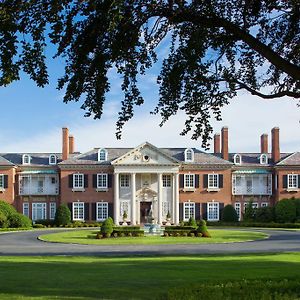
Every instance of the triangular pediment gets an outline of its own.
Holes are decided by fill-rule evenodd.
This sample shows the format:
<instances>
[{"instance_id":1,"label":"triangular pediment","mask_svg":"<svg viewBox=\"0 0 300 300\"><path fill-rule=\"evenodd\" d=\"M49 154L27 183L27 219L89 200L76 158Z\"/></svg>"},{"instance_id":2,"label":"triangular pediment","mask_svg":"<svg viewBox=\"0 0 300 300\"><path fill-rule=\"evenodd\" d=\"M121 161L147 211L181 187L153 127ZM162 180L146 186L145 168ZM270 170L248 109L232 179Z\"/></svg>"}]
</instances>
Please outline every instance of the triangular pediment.
<instances>
[{"instance_id":1,"label":"triangular pediment","mask_svg":"<svg viewBox=\"0 0 300 300\"><path fill-rule=\"evenodd\" d=\"M178 165L178 161L151 144L147 142L135 148L126 153L113 161L112 162L113 165Z\"/></svg>"}]
</instances>

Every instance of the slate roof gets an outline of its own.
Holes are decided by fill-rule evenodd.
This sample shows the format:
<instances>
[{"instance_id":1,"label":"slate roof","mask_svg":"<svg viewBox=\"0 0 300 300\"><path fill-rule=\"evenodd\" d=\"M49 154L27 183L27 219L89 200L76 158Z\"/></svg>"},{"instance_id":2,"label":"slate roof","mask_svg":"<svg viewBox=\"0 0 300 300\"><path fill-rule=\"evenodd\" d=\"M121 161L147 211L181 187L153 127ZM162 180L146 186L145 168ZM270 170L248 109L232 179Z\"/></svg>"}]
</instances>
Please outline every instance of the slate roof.
<instances>
[{"instance_id":1,"label":"slate roof","mask_svg":"<svg viewBox=\"0 0 300 300\"><path fill-rule=\"evenodd\" d=\"M0 166L14 166L14 164L5 158L1 156L0 157Z\"/></svg>"},{"instance_id":2,"label":"slate roof","mask_svg":"<svg viewBox=\"0 0 300 300\"><path fill-rule=\"evenodd\" d=\"M276 164L279 166L289 166L298 165L299 167L300 163L300 152L295 152L291 154L282 160L278 163Z\"/></svg>"}]
</instances>

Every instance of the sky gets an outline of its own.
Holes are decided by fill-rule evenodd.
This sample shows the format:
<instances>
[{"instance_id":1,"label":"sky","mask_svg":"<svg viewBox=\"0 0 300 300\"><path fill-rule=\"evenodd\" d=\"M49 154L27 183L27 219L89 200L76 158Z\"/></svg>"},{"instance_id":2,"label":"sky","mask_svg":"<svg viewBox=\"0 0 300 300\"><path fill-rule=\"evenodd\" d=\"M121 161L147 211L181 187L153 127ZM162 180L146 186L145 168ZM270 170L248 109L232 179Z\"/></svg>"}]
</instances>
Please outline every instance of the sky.
<instances>
[{"instance_id":1,"label":"sky","mask_svg":"<svg viewBox=\"0 0 300 300\"><path fill-rule=\"evenodd\" d=\"M154 109L158 98L156 81L157 69L153 69L143 78L139 82L139 86L145 99L145 105L136 109L134 118L125 125L122 140L117 140L115 136L115 125L121 104L120 79L113 71L110 75L112 86L111 91L107 96L107 101L104 107L104 113L101 121L83 117L84 111L80 109L81 103L63 103L63 92L56 89L57 78L63 74L63 61L59 59L54 60L48 59L50 79L50 84L44 88L38 88L27 76L23 74L20 81L13 83L7 87L0 87L0 97L1 101L0 120L1 127L0 134L0 152L61 152L61 127L68 127L70 132L75 138L75 151L85 152L95 147L135 147L147 141L158 147L194 147L201 150L201 140L191 140L190 135L184 136L179 135L184 125L185 115L179 114L171 118L162 128L158 126L160 120L159 116L150 115L150 111ZM280 128L280 138L281 152L289 152L300 151L300 107L296 107L298 101L286 98L274 100L263 100L246 92L241 92L238 96L232 99L230 104L222 109L222 121L212 121L214 132L218 134L223 126L229 126L229 152L260 152L260 134L269 133L269 149L271 149L271 129L276 126Z\"/></svg>"}]
</instances>

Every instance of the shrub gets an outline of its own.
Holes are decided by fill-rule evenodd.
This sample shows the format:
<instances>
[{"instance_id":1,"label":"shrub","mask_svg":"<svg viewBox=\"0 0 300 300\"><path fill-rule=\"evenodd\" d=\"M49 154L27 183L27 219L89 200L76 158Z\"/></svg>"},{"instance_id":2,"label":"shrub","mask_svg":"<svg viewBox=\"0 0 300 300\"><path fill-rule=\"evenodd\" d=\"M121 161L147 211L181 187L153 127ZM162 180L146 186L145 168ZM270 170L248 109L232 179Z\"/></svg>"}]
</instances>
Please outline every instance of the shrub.
<instances>
[{"instance_id":1,"label":"shrub","mask_svg":"<svg viewBox=\"0 0 300 300\"><path fill-rule=\"evenodd\" d=\"M13 206L6 202L2 200L0 200L0 212L2 212L7 218L12 214L18 213L17 212L16 210Z\"/></svg>"},{"instance_id":2,"label":"shrub","mask_svg":"<svg viewBox=\"0 0 300 300\"><path fill-rule=\"evenodd\" d=\"M0 212L0 228L5 228L9 227L9 223L8 222L7 217L1 210Z\"/></svg>"},{"instance_id":3,"label":"shrub","mask_svg":"<svg viewBox=\"0 0 300 300\"><path fill-rule=\"evenodd\" d=\"M71 213L67 205L66 204L62 204L57 208L55 216L55 223L57 226L64 225L62 226L68 225L71 221Z\"/></svg>"},{"instance_id":4,"label":"shrub","mask_svg":"<svg viewBox=\"0 0 300 300\"><path fill-rule=\"evenodd\" d=\"M107 218L109 219L106 219L103 223L101 227L101 233L102 233L104 237L110 237L113 232L113 223L111 218Z\"/></svg>"},{"instance_id":5,"label":"shrub","mask_svg":"<svg viewBox=\"0 0 300 300\"><path fill-rule=\"evenodd\" d=\"M9 215L8 220L9 223L11 228L28 228L32 227L32 221L26 216L22 214L16 213L12 213L14 214Z\"/></svg>"},{"instance_id":6,"label":"shrub","mask_svg":"<svg viewBox=\"0 0 300 300\"><path fill-rule=\"evenodd\" d=\"M233 206L229 204L225 206L222 213L221 220L225 222L237 222L238 220L238 216L236 211Z\"/></svg>"},{"instance_id":7,"label":"shrub","mask_svg":"<svg viewBox=\"0 0 300 300\"><path fill-rule=\"evenodd\" d=\"M197 227L197 224L194 218L191 217L188 222L188 226L191 226L195 228Z\"/></svg>"},{"instance_id":8,"label":"shrub","mask_svg":"<svg viewBox=\"0 0 300 300\"><path fill-rule=\"evenodd\" d=\"M202 233L200 232L196 232L196 236L198 237L202 237Z\"/></svg>"},{"instance_id":9,"label":"shrub","mask_svg":"<svg viewBox=\"0 0 300 300\"><path fill-rule=\"evenodd\" d=\"M253 202L252 200L246 205L245 210L243 217L243 220L246 221L250 222L255 220L255 216L256 210L257 209L253 208Z\"/></svg>"},{"instance_id":10,"label":"shrub","mask_svg":"<svg viewBox=\"0 0 300 300\"><path fill-rule=\"evenodd\" d=\"M191 237L195 237L195 233L194 232L190 232L189 235Z\"/></svg>"},{"instance_id":11,"label":"shrub","mask_svg":"<svg viewBox=\"0 0 300 300\"><path fill-rule=\"evenodd\" d=\"M33 225L33 228L46 228L46 226L42 224L36 223Z\"/></svg>"},{"instance_id":12,"label":"shrub","mask_svg":"<svg viewBox=\"0 0 300 300\"><path fill-rule=\"evenodd\" d=\"M46 226L44 227L54 226L55 224L54 225L54 220L44 219L40 219L42 220L37 220L36 219L35 224L40 224Z\"/></svg>"},{"instance_id":13,"label":"shrub","mask_svg":"<svg viewBox=\"0 0 300 300\"><path fill-rule=\"evenodd\" d=\"M203 237L211 237L210 233L209 233L206 225L206 221L205 220L201 220L199 223L199 227L197 228L197 232L200 232L201 233Z\"/></svg>"},{"instance_id":14,"label":"shrub","mask_svg":"<svg viewBox=\"0 0 300 300\"><path fill-rule=\"evenodd\" d=\"M103 237L102 233L100 232L99 231L96 235L96 239L102 239Z\"/></svg>"},{"instance_id":15,"label":"shrub","mask_svg":"<svg viewBox=\"0 0 300 300\"><path fill-rule=\"evenodd\" d=\"M85 227L85 223L81 221L73 221L72 224L74 228L79 227Z\"/></svg>"},{"instance_id":16,"label":"shrub","mask_svg":"<svg viewBox=\"0 0 300 300\"><path fill-rule=\"evenodd\" d=\"M272 207L261 207L256 209L255 220L255 222L273 222L274 220L274 208Z\"/></svg>"},{"instance_id":17,"label":"shrub","mask_svg":"<svg viewBox=\"0 0 300 300\"><path fill-rule=\"evenodd\" d=\"M168 232L164 232L164 236L167 237L169 236L169 233Z\"/></svg>"},{"instance_id":18,"label":"shrub","mask_svg":"<svg viewBox=\"0 0 300 300\"><path fill-rule=\"evenodd\" d=\"M180 234L184 237L187 237L190 232L187 232L185 231Z\"/></svg>"},{"instance_id":19,"label":"shrub","mask_svg":"<svg viewBox=\"0 0 300 300\"><path fill-rule=\"evenodd\" d=\"M296 218L296 204L294 200L295 199L283 199L276 203L275 208L275 218L277 222L282 223L290 222L291 223L295 222Z\"/></svg>"}]
</instances>

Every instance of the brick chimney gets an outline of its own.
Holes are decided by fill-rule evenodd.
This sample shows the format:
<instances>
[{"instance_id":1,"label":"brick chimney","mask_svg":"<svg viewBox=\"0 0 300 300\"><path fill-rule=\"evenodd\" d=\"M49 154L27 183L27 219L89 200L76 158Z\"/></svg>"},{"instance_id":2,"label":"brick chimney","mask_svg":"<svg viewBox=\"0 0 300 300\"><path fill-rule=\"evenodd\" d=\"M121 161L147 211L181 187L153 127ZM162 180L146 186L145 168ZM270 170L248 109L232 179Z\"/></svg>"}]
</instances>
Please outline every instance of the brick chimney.
<instances>
[{"instance_id":1,"label":"brick chimney","mask_svg":"<svg viewBox=\"0 0 300 300\"><path fill-rule=\"evenodd\" d=\"M272 158L275 163L277 163L280 159L280 152L279 135L279 129L278 127L274 127L271 132L272 134Z\"/></svg>"},{"instance_id":2,"label":"brick chimney","mask_svg":"<svg viewBox=\"0 0 300 300\"><path fill-rule=\"evenodd\" d=\"M261 140L261 151L262 155L264 153L268 153L268 134L262 134L260 138Z\"/></svg>"},{"instance_id":3,"label":"brick chimney","mask_svg":"<svg viewBox=\"0 0 300 300\"><path fill-rule=\"evenodd\" d=\"M228 150L228 127L223 127L221 131L222 139L222 151L221 149L222 157L223 159L227 160L229 159Z\"/></svg>"},{"instance_id":4,"label":"brick chimney","mask_svg":"<svg viewBox=\"0 0 300 300\"><path fill-rule=\"evenodd\" d=\"M74 147L74 137L75 136L71 135L69 137L69 154L73 154L75 152L74 149L75 145Z\"/></svg>"},{"instance_id":5,"label":"brick chimney","mask_svg":"<svg viewBox=\"0 0 300 300\"><path fill-rule=\"evenodd\" d=\"M63 129L62 127L62 158L63 160L67 160L68 159L69 151L69 132L68 128L64 127Z\"/></svg>"},{"instance_id":6,"label":"brick chimney","mask_svg":"<svg viewBox=\"0 0 300 300\"><path fill-rule=\"evenodd\" d=\"M220 134L215 134L214 137L214 154L217 154L221 152L220 149Z\"/></svg>"}]
</instances>

